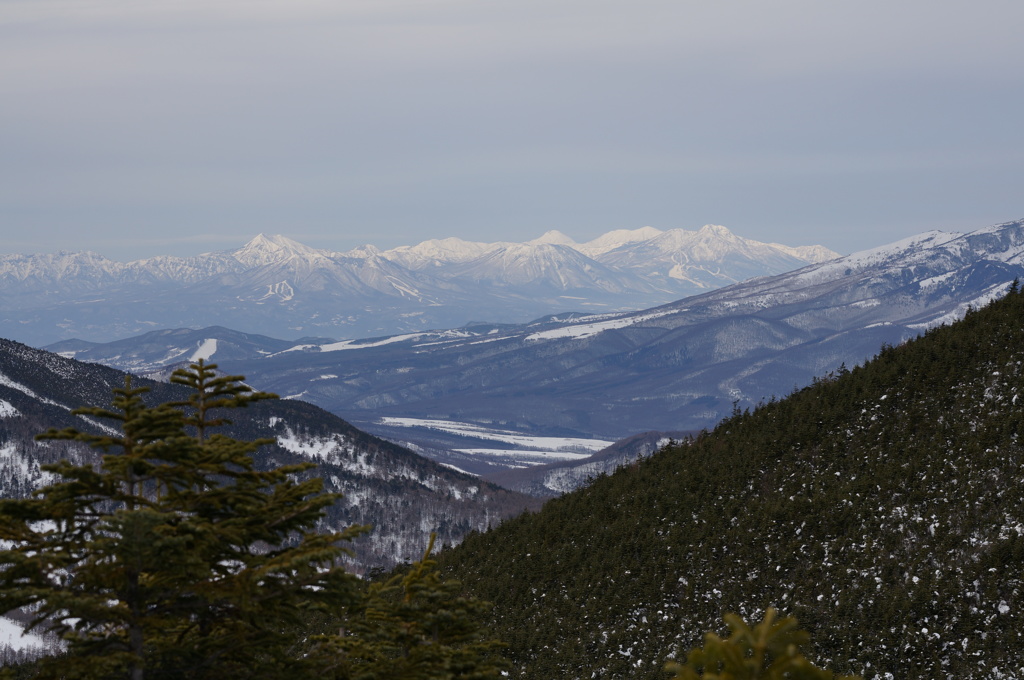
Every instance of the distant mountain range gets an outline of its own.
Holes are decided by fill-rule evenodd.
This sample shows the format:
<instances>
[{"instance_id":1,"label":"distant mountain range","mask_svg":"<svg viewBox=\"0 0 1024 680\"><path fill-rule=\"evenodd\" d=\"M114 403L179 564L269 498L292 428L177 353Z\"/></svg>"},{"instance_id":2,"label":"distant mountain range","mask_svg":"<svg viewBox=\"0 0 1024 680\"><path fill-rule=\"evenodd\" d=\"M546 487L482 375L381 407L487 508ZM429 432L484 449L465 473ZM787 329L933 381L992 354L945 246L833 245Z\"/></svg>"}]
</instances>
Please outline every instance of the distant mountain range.
<instances>
[{"instance_id":1,"label":"distant mountain range","mask_svg":"<svg viewBox=\"0 0 1024 680\"><path fill-rule=\"evenodd\" d=\"M281 236L260 235L239 249L187 257L162 256L122 264L89 252L0 256L0 336L41 346L67 337L104 342L159 328L221 325L244 331L294 339L305 337L362 337L458 326L474 321L522 323L551 313L641 309L757 276L776 274L838 255L820 246L794 247L742 239L721 226L707 226L697 231L644 229L614 231L581 245L555 230L527 243L480 243L451 238L383 251L370 245L343 253L314 249Z\"/></svg>"},{"instance_id":2,"label":"distant mountain range","mask_svg":"<svg viewBox=\"0 0 1024 680\"><path fill-rule=\"evenodd\" d=\"M260 468L307 461L318 464L313 473L322 478L327 491L344 493L344 498L330 508L325 523L337 528L354 524L373 524L372 533L354 541L354 570L388 566L420 557L432 531L437 531L439 543L457 544L468 531L484 529L504 518L540 504L535 500L439 465L395 444L376 438L311 404L294 401L271 400L233 413L231 435L247 440L270 437L276 444L262 447L254 457ZM100 452L69 441L34 442L34 436L51 428L71 427L100 434L105 424L88 417L73 415L70 410L86 405L109 407L112 388L124 386L124 373L103 366L83 363L7 340L0 340L0 497L24 497L53 478L39 466L66 458L79 464L99 459ZM134 385L150 387L152 404L182 398L180 387L138 379Z\"/></svg>"},{"instance_id":3,"label":"distant mountain range","mask_svg":"<svg viewBox=\"0 0 1024 680\"><path fill-rule=\"evenodd\" d=\"M785 395L846 364L849 368L876 354L884 344L898 344L1003 294L1010 282L1024 274L1024 220L959 234L933 231L886 246L777 275L748 281L643 311L617 314L551 316L526 325L482 325L348 341L289 343L213 328L196 331L161 331L103 346L70 340L50 347L67 355L146 373L205 352L262 388L317 404L371 431L402 439L382 417L459 421L538 434L615 440L644 431L688 431L710 426L734 410Z\"/></svg>"}]
</instances>

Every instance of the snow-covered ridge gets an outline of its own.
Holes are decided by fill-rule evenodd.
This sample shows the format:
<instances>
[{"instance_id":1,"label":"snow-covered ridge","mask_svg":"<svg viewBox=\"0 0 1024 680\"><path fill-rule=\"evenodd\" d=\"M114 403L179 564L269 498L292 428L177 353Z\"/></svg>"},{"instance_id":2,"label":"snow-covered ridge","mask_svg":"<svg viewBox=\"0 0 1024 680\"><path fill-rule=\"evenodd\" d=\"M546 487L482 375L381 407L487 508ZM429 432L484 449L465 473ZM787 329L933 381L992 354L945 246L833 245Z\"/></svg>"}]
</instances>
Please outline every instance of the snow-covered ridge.
<instances>
[{"instance_id":1,"label":"snow-covered ridge","mask_svg":"<svg viewBox=\"0 0 1024 680\"><path fill-rule=\"evenodd\" d=\"M106 342L164 328L223 326L270 336L352 338L411 333L433 328L451 328L473 321L517 323L565 311L623 311L647 308L758 276L780 274L836 254L819 246L777 246L739 237L724 227L709 225L695 231L653 229L615 230L583 244L555 229L524 243L469 241L457 238L434 239L385 251L370 244L343 253L314 248L280 235L260 234L239 248L187 257L160 256L126 263L113 261L91 252L0 256L0 335L40 346L70 338Z\"/></svg>"},{"instance_id":2,"label":"snow-covered ridge","mask_svg":"<svg viewBox=\"0 0 1024 680\"><path fill-rule=\"evenodd\" d=\"M184 257L161 256L124 263L112 260L91 252L60 252L52 254L21 255L17 254L0 255L0 281L27 283L86 279L94 284L166 281L191 282L225 274L236 274L247 270L290 264L308 269L352 265L353 261L367 263L377 260L386 260L411 270L429 269L473 261L496 251L513 248L516 253L547 252L551 246L565 247L600 262L605 253L658 240L661 250L671 249L668 243L715 243L710 248L717 256L737 245L742 247L768 248L806 262L822 261L838 255L822 246L787 246L761 243L736 236L723 226L709 225L697 231L678 229L663 231L650 227L632 230L614 230L585 243L578 243L559 231L550 231L538 238L521 243L501 242L484 243L452 238L427 240L413 246L403 246L383 251L371 245L339 253L310 247L281 235L258 235L238 249ZM266 285L279 285L280 281Z\"/></svg>"}]
</instances>

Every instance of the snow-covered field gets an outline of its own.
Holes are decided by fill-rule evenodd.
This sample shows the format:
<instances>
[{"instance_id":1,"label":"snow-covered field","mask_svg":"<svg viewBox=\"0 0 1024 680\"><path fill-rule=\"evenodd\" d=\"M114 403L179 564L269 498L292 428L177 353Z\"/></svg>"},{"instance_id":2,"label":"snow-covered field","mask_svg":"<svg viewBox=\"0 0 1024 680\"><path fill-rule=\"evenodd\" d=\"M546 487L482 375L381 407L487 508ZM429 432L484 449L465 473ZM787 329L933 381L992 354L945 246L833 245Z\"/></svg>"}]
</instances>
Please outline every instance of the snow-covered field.
<instances>
[{"instance_id":1,"label":"snow-covered field","mask_svg":"<svg viewBox=\"0 0 1024 680\"><path fill-rule=\"evenodd\" d=\"M396 417L385 417L380 420L381 424L396 427L423 428L437 430L461 436L500 442L509 445L511 449L502 449L506 455L514 449L526 451L556 453L566 459L574 457L565 454L574 453L584 457L605 448L615 442L595 439L548 437L528 435L507 430L491 429L478 425L453 421ZM498 449L478 449L477 451L497 451Z\"/></svg>"},{"instance_id":2,"label":"snow-covered field","mask_svg":"<svg viewBox=\"0 0 1024 680\"><path fill-rule=\"evenodd\" d=\"M383 426L436 431L459 438L470 438L476 441L459 447L459 439L450 440L448 445L453 453L471 457L479 462L501 467L514 468L581 460L611 445L611 441L596 439L564 437L536 436L513 431L457 421L403 417L385 417L378 421ZM479 446L479 440L494 442L494 446ZM410 434L411 440L416 437Z\"/></svg>"},{"instance_id":3,"label":"snow-covered field","mask_svg":"<svg viewBox=\"0 0 1024 680\"><path fill-rule=\"evenodd\" d=\"M47 645L42 638L33 634L23 634L23 629L19 624L12 620L4 617L0 617L0 646L6 645L15 650L23 650L31 648L43 648Z\"/></svg>"},{"instance_id":4,"label":"snow-covered field","mask_svg":"<svg viewBox=\"0 0 1024 680\"><path fill-rule=\"evenodd\" d=\"M503 459L513 457L524 465L536 465L584 459L589 457L589 453L571 453L564 451L545 451L517 449L461 448L454 451L475 456L493 457Z\"/></svg>"}]
</instances>

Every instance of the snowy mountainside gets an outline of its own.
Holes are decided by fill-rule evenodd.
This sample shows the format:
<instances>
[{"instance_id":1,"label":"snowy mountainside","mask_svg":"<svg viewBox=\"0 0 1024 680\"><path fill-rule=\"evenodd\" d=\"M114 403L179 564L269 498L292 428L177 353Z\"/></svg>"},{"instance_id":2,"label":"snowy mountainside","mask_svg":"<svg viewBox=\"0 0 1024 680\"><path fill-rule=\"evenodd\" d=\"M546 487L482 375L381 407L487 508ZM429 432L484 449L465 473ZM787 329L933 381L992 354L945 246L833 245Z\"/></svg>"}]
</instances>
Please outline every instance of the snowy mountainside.
<instances>
[{"instance_id":1,"label":"snowy mountainside","mask_svg":"<svg viewBox=\"0 0 1024 680\"><path fill-rule=\"evenodd\" d=\"M590 241L575 246L579 251L593 258L597 258L606 253L634 243L642 243L653 239L664 233L660 230L649 226L633 230L621 229L608 232ZM832 257L838 255L833 252Z\"/></svg>"},{"instance_id":2,"label":"snowy mountainside","mask_svg":"<svg viewBox=\"0 0 1024 680\"><path fill-rule=\"evenodd\" d=\"M274 400L257 404L231 415L234 422L227 432L242 439L273 438L277 443L257 452L257 465L265 465L312 461L318 466L312 473L322 478L327 491L344 493L344 499L330 509L326 521L333 525L373 524L373 533L354 542L355 569L390 565L419 556L431 531L437 531L441 543L456 544L470 530L480 530L528 507L536 507L536 501L431 462L406 449L374 437L315 406L301 402ZM94 431L108 426L90 417L72 415L71 410L85 405L108 406L113 386L124 386L124 373L100 365L83 363L7 340L0 340L0 480L4 497L24 497L49 478L39 467L66 457L79 463L97 459L96 451L66 442L35 442L33 436L51 427ZM153 403L182 398L180 387L138 379L133 384L149 386Z\"/></svg>"},{"instance_id":3,"label":"snowy mountainside","mask_svg":"<svg viewBox=\"0 0 1024 680\"><path fill-rule=\"evenodd\" d=\"M722 282L785 271L806 262L774 249L761 266L747 262L734 271L728 257L718 262L721 278L681 277L653 280L641 269L627 270L599 260L602 246L637 247L663 233L647 228L624 234L612 232L588 244L577 244L557 231L525 243L480 243L448 238L383 251L371 245L340 253L312 248L282 236L259 235L240 248L190 257L160 256L123 264L90 252L35 255L0 255L0 335L40 345L71 338L104 342L160 328L227 326L244 332L292 338L304 336L363 337L459 326L472 321L520 323L548 314L580 310L629 310L666 302ZM755 243L716 228L723 252ZM685 271L688 255L676 252L676 270Z\"/></svg>"},{"instance_id":4,"label":"snowy mountainside","mask_svg":"<svg viewBox=\"0 0 1024 680\"><path fill-rule=\"evenodd\" d=\"M452 237L442 239L433 239L422 242L414 246L402 246L386 251L373 250L378 254L411 270L418 270L443 267L447 265L471 261L501 247L512 244L502 243L484 243L467 241ZM349 252L350 256L361 256L365 248Z\"/></svg>"},{"instance_id":5,"label":"snowy mountainside","mask_svg":"<svg viewBox=\"0 0 1024 680\"><path fill-rule=\"evenodd\" d=\"M1013 222L965 234L932 233L777 276L757 279L639 312L546 318L530 324L494 327L476 326L336 343L299 345L287 351L224 362L230 371L243 373L261 387L308 400L372 430L382 417L437 419L493 425L521 432L618 440L641 431L700 430L728 415L736 402L741 408L783 395L843 365L853 366L876 354L884 344L897 344L1001 295L1013 279L1023 274L1024 222ZM91 349L90 360L106 361L102 346Z\"/></svg>"},{"instance_id":6,"label":"snowy mountainside","mask_svg":"<svg viewBox=\"0 0 1024 680\"><path fill-rule=\"evenodd\" d=\"M807 655L817 666L873 680L1024 679L1024 476L1020 398L1024 388L1024 296L1019 289L949 326L934 328L917 340L881 351L875 359L748 412L738 412L695 440L667 448L575 492L549 501L540 512L513 520L442 555L442 567L475 596L496 602L488 623L509 645L510 679L619 678L661 680L666 659L700 645L706 630L721 631L723 611L757 622L769 606L797 619L815 642Z\"/></svg>"},{"instance_id":7,"label":"snowy mountainside","mask_svg":"<svg viewBox=\"0 0 1024 680\"><path fill-rule=\"evenodd\" d=\"M817 262L822 260L799 257L791 250L783 250L777 246L738 238L723 226L707 225L695 233L679 229L663 232L647 240L627 243L603 253L597 257L599 262L638 273L648 279L667 285L677 282L687 282L701 290L709 290L763 275L766 268L772 273L781 273L797 269L809 262ZM812 257L833 258L837 255L827 250L823 253L808 252Z\"/></svg>"},{"instance_id":8,"label":"snowy mountainside","mask_svg":"<svg viewBox=\"0 0 1024 680\"><path fill-rule=\"evenodd\" d=\"M588 258L570 246L564 244L546 243L532 244L513 244L494 249L476 259L451 267L450 276L460 280L506 287L519 287L526 291L538 288L549 288L562 292L580 292L588 290L599 290L611 293L625 293L633 291L652 294L656 290L648 284Z\"/></svg>"}]
</instances>

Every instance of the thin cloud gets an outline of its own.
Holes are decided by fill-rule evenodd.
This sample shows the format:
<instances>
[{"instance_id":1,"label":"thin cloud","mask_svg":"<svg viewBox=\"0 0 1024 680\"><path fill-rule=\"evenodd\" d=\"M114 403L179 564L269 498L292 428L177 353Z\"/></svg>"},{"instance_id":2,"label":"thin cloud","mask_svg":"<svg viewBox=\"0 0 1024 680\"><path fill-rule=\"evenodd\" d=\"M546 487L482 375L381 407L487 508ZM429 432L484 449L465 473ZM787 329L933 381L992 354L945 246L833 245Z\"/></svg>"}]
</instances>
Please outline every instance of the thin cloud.
<instances>
[{"instance_id":1,"label":"thin cloud","mask_svg":"<svg viewBox=\"0 0 1024 680\"><path fill-rule=\"evenodd\" d=\"M335 241L350 232L353 246L368 232L393 243L492 229L491 240L520 240L557 227L583 237L613 228L692 226L719 221L747 237L797 244L818 240L841 251L869 247L933 221L1017 218L1024 138L1016 113L1024 104L1024 64L1015 53L1024 4L999 0L824 3L813 0L713 2L570 0L472 0L118 1L0 0L0 233L39 233L38 251L71 241L129 243L142 250L161 243L131 240L132 233L173 230L184 238L294 230Z\"/></svg>"}]
</instances>

